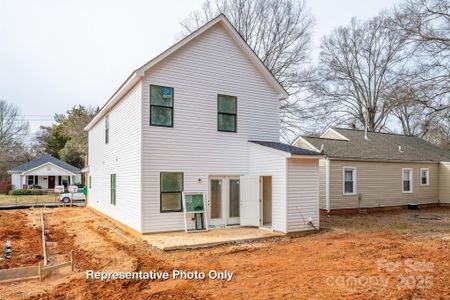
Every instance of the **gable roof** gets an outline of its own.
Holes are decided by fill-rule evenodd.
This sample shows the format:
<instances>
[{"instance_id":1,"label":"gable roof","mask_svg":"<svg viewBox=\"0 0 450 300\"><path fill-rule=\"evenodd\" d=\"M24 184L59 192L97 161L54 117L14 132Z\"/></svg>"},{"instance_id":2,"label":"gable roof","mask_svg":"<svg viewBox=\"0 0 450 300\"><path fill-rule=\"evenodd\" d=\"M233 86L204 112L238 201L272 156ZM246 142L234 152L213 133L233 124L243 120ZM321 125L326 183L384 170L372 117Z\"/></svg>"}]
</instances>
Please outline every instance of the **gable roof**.
<instances>
[{"instance_id":1,"label":"gable roof","mask_svg":"<svg viewBox=\"0 0 450 300\"><path fill-rule=\"evenodd\" d=\"M450 161L450 152L444 150L422 139L415 136L408 136L396 134L368 132L368 138L366 141L364 130L359 130L339 128L332 128L337 132L349 140L343 140L315 137L302 136L302 138L318 149L321 149L323 144L323 153L331 158L354 159L360 160L405 161L432 162Z\"/></svg>"},{"instance_id":2,"label":"gable roof","mask_svg":"<svg viewBox=\"0 0 450 300\"><path fill-rule=\"evenodd\" d=\"M160 54L137 69L133 71L125 81L116 91L84 129L86 131L90 130L107 112L125 96L128 91L145 76L145 72L190 42L194 39L208 30L217 24L221 24L234 40L240 47L261 73L265 77L275 90L279 92L280 99L286 98L290 95L288 93L277 79L273 75L267 67L254 52L239 33L229 21L223 13L214 18Z\"/></svg>"},{"instance_id":3,"label":"gable roof","mask_svg":"<svg viewBox=\"0 0 450 300\"><path fill-rule=\"evenodd\" d=\"M249 142L274 149L284 152L286 152L295 155L322 155L322 153L318 152L312 151L298 147L278 142L258 141L249 141Z\"/></svg>"},{"instance_id":4,"label":"gable roof","mask_svg":"<svg viewBox=\"0 0 450 300\"><path fill-rule=\"evenodd\" d=\"M48 155L43 155L43 156L28 162L15 167L10 170L11 173L20 173L28 171L49 163L51 163L55 165L72 173L81 173L80 169L77 168L52 156Z\"/></svg>"}]
</instances>

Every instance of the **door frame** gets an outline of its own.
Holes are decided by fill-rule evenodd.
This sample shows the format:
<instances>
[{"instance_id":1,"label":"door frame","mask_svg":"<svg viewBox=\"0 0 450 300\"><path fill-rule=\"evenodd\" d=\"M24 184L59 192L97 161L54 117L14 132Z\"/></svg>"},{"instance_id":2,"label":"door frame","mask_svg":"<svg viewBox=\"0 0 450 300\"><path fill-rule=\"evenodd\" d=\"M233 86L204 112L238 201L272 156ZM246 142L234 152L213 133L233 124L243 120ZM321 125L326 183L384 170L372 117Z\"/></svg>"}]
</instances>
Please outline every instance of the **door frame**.
<instances>
[{"instance_id":1,"label":"door frame","mask_svg":"<svg viewBox=\"0 0 450 300\"><path fill-rule=\"evenodd\" d=\"M215 226L222 225L229 226L236 225L240 225L240 217L233 217L233 218L229 216L230 200L230 180L240 180L240 175L212 175L208 177L208 223ZM221 180L222 184L221 185L221 201L222 199L221 208L221 219L211 219L211 180Z\"/></svg>"},{"instance_id":2,"label":"door frame","mask_svg":"<svg viewBox=\"0 0 450 300\"><path fill-rule=\"evenodd\" d=\"M55 188L56 184L56 176L48 176L48 180L47 185L48 189L52 189ZM51 182L50 178L53 178L53 187L50 187L50 180Z\"/></svg>"}]
</instances>

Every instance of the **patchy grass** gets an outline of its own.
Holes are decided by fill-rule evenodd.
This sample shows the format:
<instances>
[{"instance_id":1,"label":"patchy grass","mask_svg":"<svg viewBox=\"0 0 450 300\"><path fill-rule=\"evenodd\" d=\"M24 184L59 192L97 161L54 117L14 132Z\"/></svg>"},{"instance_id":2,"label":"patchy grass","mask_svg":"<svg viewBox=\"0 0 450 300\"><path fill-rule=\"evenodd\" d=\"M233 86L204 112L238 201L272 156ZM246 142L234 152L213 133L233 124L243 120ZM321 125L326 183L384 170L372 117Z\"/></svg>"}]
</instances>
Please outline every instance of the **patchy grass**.
<instances>
[{"instance_id":1,"label":"patchy grass","mask_svg":"<svg viewBox=\"0 0 450 300\"><path fill-rule=\"evenodd\" d=\"M450 235L450 207L439 207L437 208L427 208L416 210L401 210L344 216L321 216L321 228L328 228L354 231L358 232L365 231L375 232L380 231L393 231L397 233L411 235L417 234L421 235L426 234L433 234Z\"/></svg>"},{"instance_id":2,"label":"patchy grass","mask_svg":"<svg viewBox=\"0 0 450 300\"><path fill-rule=\"evenodd\" d=\"M0 195L0 205L5 204L28 204L49 203L53 203L57 197L57 196L53 194L51 195L23 195L19 196L7 195Z\"/></svg>"}]
</instances>

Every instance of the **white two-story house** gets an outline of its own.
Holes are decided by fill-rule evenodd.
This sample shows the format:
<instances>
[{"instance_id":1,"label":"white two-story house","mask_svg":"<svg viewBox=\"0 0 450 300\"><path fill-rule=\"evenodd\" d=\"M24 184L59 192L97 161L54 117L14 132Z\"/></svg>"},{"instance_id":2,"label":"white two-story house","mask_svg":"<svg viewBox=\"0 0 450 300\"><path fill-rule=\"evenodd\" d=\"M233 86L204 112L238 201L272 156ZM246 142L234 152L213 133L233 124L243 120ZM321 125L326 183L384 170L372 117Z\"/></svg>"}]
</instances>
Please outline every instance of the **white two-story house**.
<instances>
[{"instance_id":1,"label":"white two-story house","mask_svg":"<svg viewBox=\"0 0 450 300\"><path fill-rule=\"evenodd\" d=\"M279 101L289 95L244 41L224 15L220 15L132 73L107 102L85 129L89 132L88 205L139 233L145 233L184 230L182 192L204 192L207 198L207 216L210 225L222 227L231 225L252 226L266 226L280 232L311 230L319 227L319 191L318 162L321 155L317 152L279 143L280 121Z\"/></svg>"}]
</instances>

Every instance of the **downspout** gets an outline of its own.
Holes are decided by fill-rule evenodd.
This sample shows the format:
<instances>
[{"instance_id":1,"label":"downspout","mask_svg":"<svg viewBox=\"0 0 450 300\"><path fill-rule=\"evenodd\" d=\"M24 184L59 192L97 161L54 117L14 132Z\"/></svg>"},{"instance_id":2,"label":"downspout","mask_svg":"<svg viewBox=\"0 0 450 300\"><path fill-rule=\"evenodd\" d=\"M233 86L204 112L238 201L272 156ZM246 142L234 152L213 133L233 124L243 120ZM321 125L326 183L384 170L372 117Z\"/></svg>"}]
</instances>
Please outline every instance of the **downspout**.
<instances>
[{"instance_id":1,"label":"downspout","mask_svg":"<svg viewBox=\"0 0 450 300\"><path fill-rule=\"evenodd\" d=\"M331 208L330 197L330 160L327 156L325 160L326 165L325 166L326 168L325 181L326 179L325 186L326 184L325 189L326 207L327 213L330 213Z\"/></svg>"}]
</instances>

